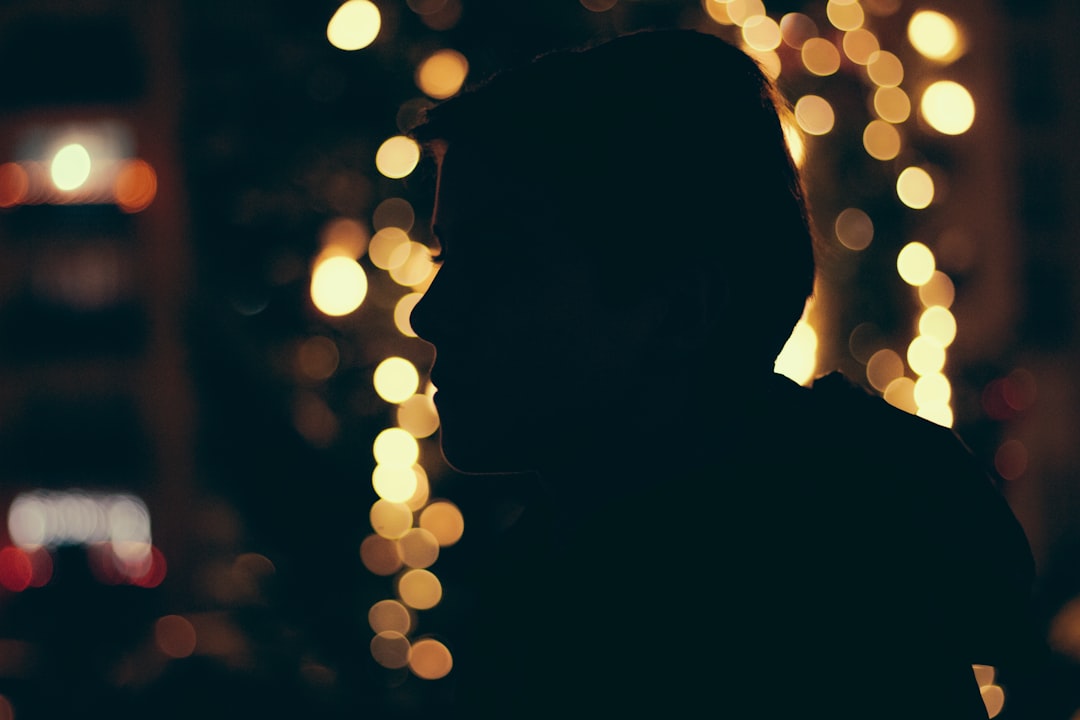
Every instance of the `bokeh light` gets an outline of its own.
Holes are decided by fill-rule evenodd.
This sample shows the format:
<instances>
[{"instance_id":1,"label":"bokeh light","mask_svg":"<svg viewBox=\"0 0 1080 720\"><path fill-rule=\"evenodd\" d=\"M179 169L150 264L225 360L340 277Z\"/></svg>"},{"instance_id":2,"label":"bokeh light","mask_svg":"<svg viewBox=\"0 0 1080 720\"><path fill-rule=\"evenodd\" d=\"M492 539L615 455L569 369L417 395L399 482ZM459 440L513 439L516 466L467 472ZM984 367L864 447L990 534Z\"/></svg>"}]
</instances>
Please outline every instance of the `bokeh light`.
<instances>
[{"instance_id":1,"label":"bokeh light","mask_svg":"<svg viewBox=\"0 0 1080 720\"><path fill-rule=\"evenodd\" d=\"M919 286L925 284L931 279L935 270L936 261L932 252L925 244L914 241L904 246L898 254L897 259L897 269L900 276L908 285Z\"/></svg>"},{"instance_id":2,"label":"bokeh light","mask_svg":"<svg viewBox=\"0 0 1080 720\"><path fill-rule=\"evenodd\" d=\"M835 122L835 115L832 107L826 99L816 95L804 95L797 100L794 107L794 114L799 127L805 132L811 135L824 135L831 131Z\"/></svg>"},{"instance_id":3,"label":"bokeh light","mask_svg":"<svg viewBox=\"0 0 1080 720\"><path fill-rule=\"evenodd\" d=\"M416 292L408 293L401 297L395 305L394 312L394 320L395 326L401 333L407 337L416 337L417 335L411 324L411 314L422 297L424 293Z\"/></svg>"},{"instance_id":4,"label":"bokeh light","mask_svg":"<svg viewBox=\"0 0 1080 720\"><path fill-rule=\"evenodd\" d=\"M374 490L379 497L393 503L406 504L416 491L417 483L417 478L413 468L379 464L372 470L372 485Z\"/></svg>"},{"instance_id":5,"label":"bokeh light","mask_svg":"<svg viewBox=\"0 0 1080 720\"><path fill-rule=\"evenodd\" d=\"M874 110L882 120L895 124L903 123L910 117L911 107L911 102L907 93L898 87L881 87L875 93L873 99Z\"/></svg>"},{"instance_id":6,"label":"bokeh light","mask_svg":"<svg viewBox=\"0 0 1080 720\"><path fill-rule=\"evenodd\" d=\"M863 144L866 151L873 158L884 161L896 158L901 150L901 136L895 126L883 120L877 119L868 123L863 134Z\"/></svg>"},{"instance_id":7,"label":"bokeh light","mask_svg":"<svg viewBox=\"0 0 1080 720\"><path fill-rule=\"evenodd\" d=\"M441 642L432 638L423 638L414 643L409 663L409 670L419 677L429 680L438 680L449 674L453 666L453 658L448 648Z\"/></svg>"},{"instance_id":8,"label":"bokeh light","mask_svg":"<svg viewBox=\"0 0 1080 720\"><path fill-rule=\"evenodd\" d=\"M933 83L924 91L920 104L921 115L932 128L946 135L958 135L964 133L972 126L975 116L975 105L972 96L965 87L956 82L943 80Z\"/></svg>"},{"instance_id":9,"label":"bokeh light","mask_svg":"<svg viewBox=\"0 0 1080 720\"><path fill-rule=\"evenodd\" d=\"M368 0L349 0L338 8L328 23L326 33L328 41L336 48L348 51L358 50L368 46L376 39L381 27L381 15L377 6Z\"/></svg>"},{"instance_id":10,"label":"bokeh light","mask_svg":"<svg viewBox=\"0 0 1080 720\"><path fill-rule=\"evenodd\" d=\"M178 615L168 615L157 619L154 628L154 635L155 643L160 651L169 657L176 659L188 657L194 653L197 645L197 636L195 627L188 619Z\"/></svg>"},{"instance_id":11,"label":"bokeh light","mask_svg":"<svg viewBox=\"0 0 1080 720\"><path fill-rule=\"evenodd\" d=\"M864 11L859 3L848 0L829 0L826 6L826 15L833 26L842 31L851 31L861 28L865 19Z\"/></svg>"},{"instance_id":12,"label":"bokeh light","mask_svg":"<svg viewBox=\"0 0 1080 720\"><path fill-rule=\"evenodd\" d=\"M378 230L372 238L370 242L368 251L371 262L377 267L384 270L390 270L403 264L409 259L411 251L409 247L410 239L407 232L396 226L389 226Z\"/></svg>"},{"instance_id":13,"label":"bokeh light","mask_svg":"<svg viewBox=\"0 0 1080 720\"><path fill-rule=\"evenodd\" d=\"M948 405L952 396L952 389L951 384L947 377L940 373L930 373L921 376L915 381L914 393L916 404L920 409Z\"/></svg>"},{"instance_id":14,"label":"bokeh light","mask_svg":"<svg viewBox=\"0 0 1080 720\"><path fill-rule=\"evenodd\" d=\"M380 173L389 178L394 179L404 178L412 172L418 164L421 154L420 147L413 139L403 135L398 135L389 138L382 143L376 153L375 161L376 167Z\"/></svg>"},{"instance_id":15,"label":"bokeh light","mask_svg":"<svg viewBox=\"0 0 1080 720\"><path fill-rule=\"evenodd\" d=\"M440 500L429 505L420 513L419 526L431 532L441 546L447 546L455 544L462 537L464 530L464 519L462 514L455 504L445 500Z\"/></svg>"},{"instance_id":16,"label":"bokeh light","mask_svg":"<svg viewBox=\"0 0 1080 720\"><path fill-rule=\"evenodd\" d=\"M884 399L891 405L911 414L917 413L918 409L914 394L915 382L910 378L901 376L895 379L888 384L883 394Z\"/></svg>"},{"instance_id":17,"label":"bokeh light","mask_svg":"<svg viewBox=\"0 0 1080 720\"><path fill-rule=\"evenodd\" d=\"M370 646L371 655L379 665L391 669L400 669L408 665L411 648L410 642L404 634L390 630L377 633L372 639Z\"/></svg>"},{"instance_id":18,"label":"bokeh light","mask_svg":"<svg viewBox=\"0 0 1080 720\"><path fill-rule=\"evenodd\" d=\"M410 241L406 247L408 252L403 262L392 267L389 271L391 278L400 285L407 287L417 287L429 280L437 269L431 259L431 249L422 243ZM400 247L397 252L401 252Z\"/></svg>"},{"instance_id":19,"label":"bokeh light","mask_svg":"<svg viewBox=\"0 0 1080 720\"><path fill-rule=\"evenodd\" d=\"M904 376L905 368L903 360L894 350L883 348L872 355L866 364L866 377L871 386L884 393L891 383L899 378Z\"/></svg>"},{"instance_id":20,"label":"bokeh light","mask_svg":"<svg viewBox=\"0 0 1080 720\"><path fill-rule=\"evenodd\" d=\"M865 250L872 242L874 233L874 225L869 216L859 208L847 208L838 215L834 224L834 228L837 239L843 246L856 251Z\"/></svg>"},{"instance_id":21,"label":"bokeh light","mask_svg":"<svg viewBox=\"0 0 1080 720\"><path fill-rule=\"evenodd\" d=\"M880 47L876 35L864 28L860 28L845 33L842 42L842 46L845 54L854 64L867 66L872 56L879 51Z\"/></svg>"},{"instance_id":22,"label":"bokeh light","mask_svg":"<svg viewBox=\"0 0 1080 720\"><path fill-rule=\"evenodd\" d=\"M814 376L817 366L818 336L812 325L804 319L797 323L774 364L774 371L801 385L807 384Z\"/></svg>"},{"instance_id":23,"label":"bokeh light","mask_svg":"<svg viewBox=\"0 0 1080 720\"><path fill-rule=\"evenodd\" d=\"M327 316L338 317L350 314L362 304L367 294L368 284L366 275L362 267L354 260L345 256L330 256L318 261L311 277L310 294L313 303L318 310Z\"/></svg>"},{"instance_id":24,"label":"bokeh light","mask_svg":"<svg viewBox=\"0 0 1080 720\"><path fill-rule=\"evenodd\" d=\"M758 15L746 20L741 29L741 36L748 47L758 51L768 51L775 50L780 44L782 40L780 27L776 21L766 15Z\"/></svg>"},{"instance_id":25,"label":"bokeh light","mask_svg":"<svg viewBox=\"0 0 1080 720\"><path fill-rule=\"evenodd\" d=\"M411 568L428 568L436 562L439 555L440 543L432 532L422 527L414 527L398 540L398 549L405 566Z\"/></svg>"},{"instance_id":26,"label":"bokeh light","mask_svg":"<svg viewBox=\"0 0 1080 720\"><path fill-rule=\"evenodd\" d=\"M888 51L880 50L871 54L867 63L867 73L872 82L881 87L895 87L900 85L904 77L904 67L898 56Z\"/></svg>"},{"instance_id":27,"label":"bokeh light","mask_svg":"<svg viewBox=\"0 0 1080 720\"><path fill-rule=\"evenodd\" d=\"M908 23L907 32L908 38L914 48L926 58L943 62L954 59L959 55L961 43L959 30L951 18L940 12L929 10L919 10L913 14Z\"/></svg>"},{"instance_id":28,"label":"bokeh light","mask_svg":"<svg viewBox=\"0 0 1080 720\"><path fill-rule=\"evenodd\" d=\"M469 66L468 62L464 55L457 51L449 49L444 49L435 52L423 61L417 69L415 81L420 90L430 97L436 99L443 99L451 97L459 91L464 83L468 74Z\"/></svg>"},{"instance_id":29,"label":"bokeh light","mask_svg":"<svg viewBox=\"0 0 1080 720\"><path fill-rule=\"evenodd\" d=\"M933 179L927 171L919 167L912 166L906 168L899 174L896 184L897 195L904 204L913 209L923 209L927 207L933 202L935 191Z\"/></svg>"},{"instance_id":30,"label":"bokeh light","mask_svg":"<svg viewBox=\"0 0 1080 720\"><path fill-rule=\"evenodd\" d=\"M403 402L415 394L419 386L419 374L414 364L405 358L395 356L384 359L376 368L373 375L373 382L376 392L381 398L390 403L397 404Z\"/></svg>"},{"instance_id":31,"label":"bokeh light","mask_svg":"<svg viewBox=\"0 0 1080 720\"><path fill-rule=\"evenodd\" d=\"M410 467L416 463L419 455L419 447L416 439L406 430L399 428L388 428L381 431L376 437L373 444L373 455L377 463L391 466Z\"/></svg>"},{"instance_id":32,"label":"bokeh light","mask_svg":"<svg viewBox=\"0 0 1080 720\"><path fill-rule=\"evenodd\" d=\"M369 610L368 615L369 626L376 634L388 631L396 632L405 635L411 630L412 620L409 610L397 600L386 599L375 603Z\"/></svg>"},{"instance_id":33,"label":"bokeh light","mask_svg":"<svg viewBox=\"0 0 1080 720\"><path fill-rule=\"evenodd\" d=\"M427 610L438 604L442 598L442 584L435 575L426 569L411 569L402 574L397 583L398 593L401 600L405 605L418 610Z\"/></svg>"},{"instance_id":34,"label":"bokeh light","mask_svg":"<svg viewBox=\"0 0 1080 720\"><path fill-rule=\"evenodd\" d=\"M372 528L381 537L390 540L396 540L404 535L413 525L413 512L406 504L380 499L373 504L369 512L369 517ZM379 551L380 547L371 548L372 552ZM363 544L360 551L363 552Z\"/></svg>"},{"instance_id":35,"label":"bokeh light","mask_svg":"<svg viewBox=\"0 0 1080 720\"><path fill-rule=\"evenodd\" d=\"M779 24L782 38L784 43L796 50L800 50L808 40L818 36L818 28L812 18L802 13L790 12L782 17Z\"/></svg>"},{"instance_id":36,"label":"bokeh light","mask_svg":"<svg viewBox=\"0 0 1080 720\"><path fill-rule=\"evenodd\" d=\"M337 345L329 338L317 335L306 339L298 346L296 356L296 365L299 373L310 380L321 381L328 379L337 370L340 360L340 355Z\"/></svg>"},{"instance_id":37,"label":"bokeh light","mask_svg":"<svg viewBox=\"0 0 1080 720\"><path fill-rule=\"evenodd\" d=\"M377 534L366 536L361 543L359 553L364 567L373 574L381 576L389 576L394 574L402 568L402 563L394 538L387 538ZM380 511L380 523L383 518L381 509ZM408 519L411 524L411 513ZM407 527L401 533L407 532Z\"/></svg>"},{"instance_id":38,"label":"bokeh light","mask_svg":"<svg viewBox=\"0 0 1080 720\"><path fill-rule=\"evenodd\" d=\"M425 393L412 395L399 405L396 418L398 426L407 431L415 438L425 438L431 436L438 429L440 422L436 407L432 397Z\"/></svg>"},{"instance_id":39,"label":"bokeh light","mask_svg":"<svg viewBox=\"0 0 1080 720\"><path fill-rule=\"evenodd\" d=\"M811 73L818 76L828 76L836 73L840 66L841 59L840 52L834 44L825 38L815 37L806 40L801 48L800 55L802 61L807 70Z\"/></svg>"},{"instance_id":40,"label":"bokeh light","mask_svg":"<svg viewBox=\"0 0 1080 720\"><path fill-rule=\"evenodd\" d=\"M950 277L940 270L935 270L928 281L919 287L918 291L920 300L924 307L941 306L947 308L951 307L955 298L955 287Z\"/></svg>"},{"instance_id":41,"label":"bokeh light","mask_svg":"<svg viewBox=\"0 0 1080 720\"><path fill-rule=\"evenodd\" d=\"M380 202L373 212L372 217L372 224L376 231L389 227L396 227L407 233L412 227L415 222L415 211L412 205L408 200L398 197L390 197Z\"/></svg>"},{"instance_id":42,"label":"bokeh light","mask_svg":"<svg viewBox=\"0 0 1080 720\"><path fill-rule=\"evenodd\" d=\"M941 344L931 337L919 335L914 338L908 347L907 354L908 365L917 375L927 375L940 373L945 364L946 358L945 348Z\"/></svg>"},{"instance_id":43,"label":"bokeh light","mask_svg":"<svg viewBox=\"0 0 1080 720\"><path fill-rule=\"evenodd\" d=\"M955 317L949 309L943 306L937 305L926 308L919 317L918 327L920 334L931 337L937 341L944 347L948 347L954 341L957 331L957 323Z\"/></svg>"}]
</instances>

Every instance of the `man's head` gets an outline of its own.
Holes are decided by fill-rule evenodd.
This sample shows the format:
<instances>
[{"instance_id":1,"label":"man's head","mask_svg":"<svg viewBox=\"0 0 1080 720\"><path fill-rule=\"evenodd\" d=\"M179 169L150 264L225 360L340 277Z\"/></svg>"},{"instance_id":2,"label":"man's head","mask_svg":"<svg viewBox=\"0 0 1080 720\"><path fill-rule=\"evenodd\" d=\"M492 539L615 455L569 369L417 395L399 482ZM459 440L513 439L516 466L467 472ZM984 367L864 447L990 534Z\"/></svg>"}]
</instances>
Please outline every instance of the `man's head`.
<instances>
[{"instance_id":1,"label":"man's head","mask_svg":"<svg viewBox=\"0 0 1080 720\"><path fill-rule=\"evenodd\" d=\"M544 463L543 452L576 446L571 437L590 430L598 412L655 412L667 394L677 407L696 384L726 382L720 375L741 371L768 372L812 289L814 267L810 234L798 178L787 151L771 85L751 59L718 38L693 32L665 31L628 35L583 51L554 53L435 107L414 134L436 151L440 171L434 222L446 262L413 318L418 333L437 347L436 382L446 458L463 470L519 470Z\"/></svg>"}]
</instances>

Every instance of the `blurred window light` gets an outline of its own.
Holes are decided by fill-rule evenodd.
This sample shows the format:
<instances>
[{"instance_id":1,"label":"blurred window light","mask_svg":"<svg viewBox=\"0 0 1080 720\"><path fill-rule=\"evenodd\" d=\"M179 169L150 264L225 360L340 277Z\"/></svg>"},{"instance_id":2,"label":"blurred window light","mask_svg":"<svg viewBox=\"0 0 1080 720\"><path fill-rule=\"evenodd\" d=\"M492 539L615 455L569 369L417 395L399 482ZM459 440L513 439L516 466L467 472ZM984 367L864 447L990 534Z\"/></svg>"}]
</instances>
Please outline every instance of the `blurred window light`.
<instances>
[{"instance_id":1,"label":"blurred window light","mask_svg":"<svg viewBox=\"0 0 1080 720\"><path fill-rule=\"evenodd\" d=\"M57 189L64 191L71 191L77 189L84 184L89 177L92 165L89 153L85 147L78 143L71 143L60 148L53 157L50 166L50 176Z\"/></svg>"},{"instance_id":2,"label":"blurred window light","mask_svg":"<svg viewBox=\"0 0 1080 720\"><path fill-rule=\"evenodd\" d=\"M450 49L444 49L435 52L423 61L417 70L415 81L420 90L430 97L436 99L443 99L451 97L459 91L464 83L468 74L469 66L468 62L464 55L457 51Z\"/></svg>"},{"instance_id":3,"label":"blurred window light","mask_svg":"<svg viewBox=\"0 0 1080 720\"><path fill-rule=\"evenodd\" d=\"M116 203L122 211L129 213L139 212L147 208L156 197L158 186L156 173L151 165L144 160L137 158L124 162L116 176L114 183L114 194Z\"/></svg>"},{"instance_id":4,"label":"blurred window light","mask_svg":"<svg viewBox=\"0 0 1080 720\"><path fill-rule=\"evenodd\" d=\"M9 507L7 520L8 534L14 544L26 548L43 547L52 548L63 545L88 545L98 543L115 543L134 542L146 545L151 542L150 517L145 504L135 496L124 494L94 494L77 490L67 491L37 491L18 494Z\"/></svg>"},{"instance_id":5,"label":"blurred window light","mask_svg":"<svg viewBox=\"0 0 1080 720\"><path fill-rule=\"evenodd\" d=\"M907 29L907 35L911 44L920 54L929 59L941 62L947 62L959 56L961 49L961 39L959 30L951 18L940 12L929 10L919 10L911 16Z\"/></svg>"},{"instance_id":6,"label":"blurred window light","mask_svg":"<svg viewBox=\"0 0 1080 720\"><path fill-rule=\"evenodd\" d=\"M377 6L368 0L348 0L337 9L328 23L326 33L328 41L336 48L347 51L359 50L368 46L376 39L381 27L381 15Z\"/></svg>"},{"instance_id":7,"label":"blurred window light","mask_svg":"<svg viewBox=\"0 0 1080 720\"><path fill-rule=\"evenodd\" d=\"M969 91L962 84L945 80L933 83L924 91L920 104L920 112L928 124L937 131L947 135L961 135L972 126L975 116L975 103Z\"/></svg>"},{"instance_id":8,"label":"blurred window light","mask_svg":"<svg viewBox=\"0 0 1080 720\"><path fill-rule=\"evenodd\" d=\"M29 192L29 177L27 171L19 164L14 162L0 163L0 208L9 208L20 204L25 201Z\"/></svg>"},{"instance_id":9,"label":"blurred window light","mask_svg":"<svg viewBox=\"0 0 1080 720\"><path fill-rule=\"evenodd\" d=\"M803 317L796 325L774 363L774 371L803 386L813 379L817 366L818 337L816 331L806 318L809 311L809 303Z\"/></svg>"}]
</instances>

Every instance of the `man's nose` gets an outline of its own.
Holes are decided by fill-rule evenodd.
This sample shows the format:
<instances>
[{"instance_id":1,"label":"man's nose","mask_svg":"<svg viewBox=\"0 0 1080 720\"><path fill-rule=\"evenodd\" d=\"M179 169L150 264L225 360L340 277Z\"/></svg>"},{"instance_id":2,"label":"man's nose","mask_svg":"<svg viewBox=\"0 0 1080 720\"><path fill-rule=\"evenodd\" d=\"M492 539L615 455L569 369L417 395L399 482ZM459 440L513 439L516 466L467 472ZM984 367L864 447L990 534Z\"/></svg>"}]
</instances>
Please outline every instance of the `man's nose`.
<instances>
[{"instance_id":1,"label":"man's nose","mask_svg":"<svg viewBox=\"0 0 1080 720\"><path fill-rule=\"evenodd\" d=\"M437 278L429 287L425 293L414 307L410 315L410 325L419 338L436 345L441 334L443 309L438 298L439 291L436 290Z\"/></svg>"}]
</instances>

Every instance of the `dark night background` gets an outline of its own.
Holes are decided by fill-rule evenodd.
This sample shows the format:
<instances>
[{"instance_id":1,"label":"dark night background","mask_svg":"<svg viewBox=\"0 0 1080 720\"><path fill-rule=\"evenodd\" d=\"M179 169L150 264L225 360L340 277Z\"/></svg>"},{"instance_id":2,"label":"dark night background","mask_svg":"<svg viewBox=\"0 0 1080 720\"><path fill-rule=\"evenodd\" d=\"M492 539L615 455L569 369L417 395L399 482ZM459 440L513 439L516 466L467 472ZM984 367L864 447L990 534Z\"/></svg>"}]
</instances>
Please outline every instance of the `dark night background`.
<instances>
[{"instance_id":1,"label":"dark night background","mask_svg":"<svg viewBox=\"0 0 1080 720\"><path fill-rule=\"evenodd\" d=\"M0 204L0 509L32 489L131 492L145 500L169 574L154 588L104 584L90 573L84 547L59 547L50 583L16 592L0 586L0 720L46 717L349 716L436 712L451 689L453 674L433 682L377 665L369 650L368 607L394 594L392 582L365 569L357 549L370 532L372 440L394 421L394 407L372 391L373 368L386 356L401 355L425 371L431 351L393 328L392 304L404 290L368 265L368 297L355 313L332 319L316 310L309 295L310 272L326 222L344 216L370 226L373 211L384 198L406 197L417 210L411 237L426 244L432 173L425 161L406 179L388 179L374 169L380 142L401 132L426 100L413 78L420 61L442 47L467 56L470 82L543 51L643 27L686 26L717 30L696 0L545 1L377 0L383 27L370 47L347 53L328 44L325 26L340 2L181 0L1 0L0 5L0 164L16 159L26 130L98 118L122 118L133 129L135 152L157 171L157 196L142 212L126 213L109 204ZM968 50L949 70L977 97L977 122L968 134L945 140L908 120L905 141L947 175L945 199L917 218L897 203L882 164L867 158L858 140L867 111L850 67L829 78L781 75L780 85L790 96L818 91L838 109L836 129L812 147L805 171L819 224L856 203L878 223L873 251L831 254L823 268L820 370L838 366L860 381L864 371L848 351L847 335L860 320L873 319L886 337L902 337L913 310L909 289L892 276L896 249L915 236L931 245L956 282L958 338L949 355L957 430L990 469L1002 444L1018 440L1028 457L1017 479L996 478L1031 538L1039 566L1039 609L1055 652L1045 691L1052 717L1068 720L1080 707L1080 523L1078 380L1078 233L1077 74L1080 9L1068 0L904 2L889 16L869 16L883 44L901 55L905 19L917 6L948 12L967 30ZM435 497L448 497L463 509L467 534L439 557L445 602L419 615L418 631L454 643L455 579L494 512L478 486L441 467L433 440L420 446ZM105 302L79 307L42 290L42 274L74 272L105 257L115 271ZM296 349L313 334L333 339L341 358L331 378L316 381L297 370ZM186 616L199 635L194 654L172 660L155 641L155 622L164 615ZM1037 380L1037 401L1022 409L994 406L987 389L1020 368ZM770 17L805 11L826 27L822 2L767 2ZM909 88L937 72L906 49Z\"/></svg>"}]
</instances>

